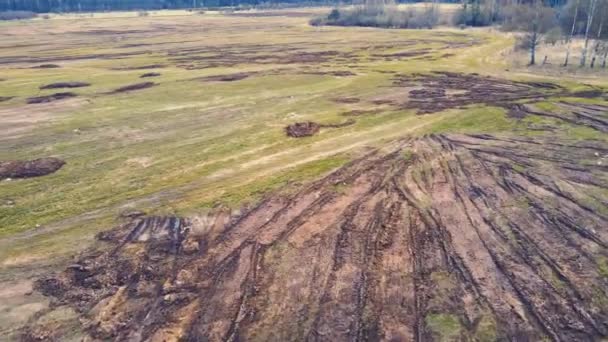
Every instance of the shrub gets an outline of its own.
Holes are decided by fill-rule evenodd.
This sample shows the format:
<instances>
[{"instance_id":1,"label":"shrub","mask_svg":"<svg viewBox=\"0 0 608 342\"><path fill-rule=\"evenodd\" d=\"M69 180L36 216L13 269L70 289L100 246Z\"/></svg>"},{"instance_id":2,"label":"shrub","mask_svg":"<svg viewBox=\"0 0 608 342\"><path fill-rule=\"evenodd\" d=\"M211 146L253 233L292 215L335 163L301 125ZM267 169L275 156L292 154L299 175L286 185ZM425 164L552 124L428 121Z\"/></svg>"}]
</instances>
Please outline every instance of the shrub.
<instances>
[{"instance_id":1,"label":"shrub","mask_svg":"<svg viewBox=\"0 0 608 342\"><path fill-rule=\"evenodd\" d=\"M359 26L374 27L397 28L433 28L437 23L440 16L436 7L430 6L422 10L417 10L410 8L405 11L401 11L395 6L361 6L356 8L343 10L333 9L328 15L314 18L309 23L314 26L324 25L345 26Z\"/></svg>"},{"instance_id":2,"label":"shrub","mask_svg":"<svg viewBox=\"0 0 608 342\"><path fill-rule=\"evenodd\" d=\"M15 20L30 19L36 17L37 15L36 13L28 11L7 11L5 12L0 12L0 20Z\"/></svg>"},{"instance_id":3,"label":"shrub","mask_svg":"<svg viewBox=\"0 0 608 342\"><path fill-rule=\"evenodd\" d=\"M137 15L140 17L144 17L149 16L149 13L146 11L139 11Z\"/></svg>"}]
</instances>

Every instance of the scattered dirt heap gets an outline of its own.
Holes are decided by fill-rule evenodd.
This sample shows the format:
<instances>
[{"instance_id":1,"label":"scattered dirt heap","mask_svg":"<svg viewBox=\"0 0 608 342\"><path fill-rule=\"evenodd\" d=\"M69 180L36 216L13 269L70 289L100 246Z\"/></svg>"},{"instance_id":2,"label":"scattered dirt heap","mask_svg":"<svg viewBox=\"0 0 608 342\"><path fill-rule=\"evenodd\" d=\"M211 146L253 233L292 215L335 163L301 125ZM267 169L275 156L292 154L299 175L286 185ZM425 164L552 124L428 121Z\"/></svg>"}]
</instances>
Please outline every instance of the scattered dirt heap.
<instances>
[{"instance_id":1,"label":"scattered dirt heap","mask_svg":"<svg viewBox=\"0 0 608 342\"><path fill-rule=\"evenodd\" d=\"M311 136L319 132L320 128L339 128L349 126L355 124L356 121L353 119L349 119L339 123L329 124L321 124L309 121L307 122L300 122L289 125L285 127L285 131L288 136L297 138Z\"/></svg>"},{"instance_id":2,"label":"scattered dirt heap","mask_svg":"<svg viewBox=\"0 0 608 342\"><path fill-rule=\"evenodd\" d=\"M393 84L400 87L414 88L409 93L409 100L403 104L404 107L417 109L419 114L427 114L454 108L458 108L474 104L482 104L502 106L517 100L539 100L551 96L567 95L566 90L555 84L536 82L518 82L472 74L465 74L449 72L435 72L430 74L416 74L404 76L398 76Z\"/></svg>"},{"instance_id":3,"label":"scattered dirt heap","mask_svg":"<svg viewBox=\"0 0 608 342\"><path fill-rule=\"evenodd\" d=\"M85 82L71 81L73 82L58 82L49 84L47 85L41 86L38 88L42 90L47 89L68 88L88 87L92 84Z\"/></svg>"},{"instance_id":4,"label":"scattered dirt heap","mask_svg":"<svg viewBox=\"0 0 608 342\"><path fill-rule=\"evenodd\" d=\"M62 92L60 93L56 93L49 95L35 97L31 97L27 99L27 103L32 104L45 103L60 100L77 96L77 94L70 92Z\"/></svg>"},{"instance_id":5,"label":"scattered dirt heap","mask_svg":"<svg viewBox=\"0 0 608 342\"><path fill-rule=\"evenodd\" d=\"M133 84L118 88L110 92L110 94L113 94L127 92L144 89L152 87L158 84L151 82L143 82L141 83Z\"/></svg>"},{"instance_id":6,"label":"scattered dirt heap","mask_svg":"<svg viewBox=\"0 0 608 342\"><path fill-rule=\"evenodd\" d=\"M31 68L38 69L47 69L56 68L60 68L60 66L56 64L43 64L36 66L35 66Z\"/></svg>"},{"instance_id":7,"label":"scattered dirt heap","mask_svg":"<svg viewBox=\"0 0 608 342\"><path fill-rule=\"evenodd\" d=\"M299 122L289 125L285 127L285 131L288 136L297 138L311 136L319 132L321 125L314 122L309 121L307 122Z\"/></svg>"},{"instance_id":8,"label":"scattered dirt heap","mask_svg":"<svg viewBox=\"0 0 608 342\"><path fill-rule=\"evenodd\" d=\"M132 70L142 70L151 69L164 68L167 66L163 64L150 64L152 65L133 66L129 66L112 68L111 70L123 71Z\"/></svg>"},{"instance_id":9,"label":"scattered dirt heap","mask_svg":"<svg viewBox=\"0 0 608 342\"><path fill-rule=\"evenodd\" d=\"M590 341L608 337L608 201L608 168L595 162L608 154L608 144L601 142L481 135L438 135L396 143L393 147L374 151L294 193L269 196L258 205L234 217L222 209L204 217L186 219L175 217L138 217L98 237L107 243L81 256L62 274L36 282L38 290L78 310L93 338L117 340L328 340L390 340L413 341L449 340Z\"/></svg>"},{"instance_id":10,"label":"scattered dirt heap","mask_svg":"<svg viewBox=\"0 0 608 342\"><path fill-rule=\"evenodd\" d=\"M41 158L29 161L0 161L0 179L9 178L27 178L47 175L55 172L61 168L65 163L63 160L51 157Z\"/></svg>"},{"instance_id":11,"label":"scattered dirt heap","mask_svg":"<svg viewBox=\"0 0 608 342\"><path fill-rule=\"evenodd\" d=\"M157 77L161 75L160 73L155 72L151 72L149 73L145 73L140 76L140 78Z\"/></svg>"},{"instance_id":12,"label":"scattered dirt heap","mask_svg":"<svg viewBox=\"0 0 608 342\"><path fill-rule=\"evenodd\" d=\"M216 75L199 78L201 81L210 82L231 82L245 79L254 74L255 73L241 72L240 73L236 73L223 75Z\"/></svg>"}]
</instances>

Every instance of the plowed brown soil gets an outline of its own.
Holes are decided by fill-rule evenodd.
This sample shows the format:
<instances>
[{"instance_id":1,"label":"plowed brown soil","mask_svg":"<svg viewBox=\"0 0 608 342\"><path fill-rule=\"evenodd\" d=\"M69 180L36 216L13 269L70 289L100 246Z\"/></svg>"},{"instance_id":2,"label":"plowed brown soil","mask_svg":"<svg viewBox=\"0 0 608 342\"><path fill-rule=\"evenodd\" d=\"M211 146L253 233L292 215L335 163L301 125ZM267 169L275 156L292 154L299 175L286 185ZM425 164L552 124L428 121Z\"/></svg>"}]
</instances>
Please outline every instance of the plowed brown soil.
<instances>
[{"instance_id":1,"label":"plowed brown soil","mask_svg":"<svg viewBox=\"0 0 608 342\"><path fill-rule=\"evenodd\" d=\"M375 150L293 194L271 195L255 207L236 215L222 208L204 217L136 217L99 237L106 244L77 258L73 265L59 275L40 280L36 287L59 303L71 306L82 312L83 322L93 337L112 340L265 341L306 340L340 341L353 340L434 341L438 340L589 341L608 337L608 204L605 200L608 189L608 168L596 162L608 153L608 145L602 142L485 135L436 135L396 142L390 149Z\"/></svg>"}]
</instances>

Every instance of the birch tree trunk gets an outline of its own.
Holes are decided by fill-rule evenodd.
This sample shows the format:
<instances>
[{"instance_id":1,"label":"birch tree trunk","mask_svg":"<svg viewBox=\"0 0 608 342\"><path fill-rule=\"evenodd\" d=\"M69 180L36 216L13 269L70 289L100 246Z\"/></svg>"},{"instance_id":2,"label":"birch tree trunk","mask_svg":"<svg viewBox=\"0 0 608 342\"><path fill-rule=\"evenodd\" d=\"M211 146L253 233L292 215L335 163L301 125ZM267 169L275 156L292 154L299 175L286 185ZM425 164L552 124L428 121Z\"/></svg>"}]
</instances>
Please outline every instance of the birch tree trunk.
<instances>
[{"instance_id":1,"label":"birch tree trunk","mask_svg":"<svg viewBox=\"0 0 608 342\"><path fill-rule=\"evenodd\" d=\"M587 54L589 39L589 33L591 26L593 22L593 18L595 14L595 11L597 0L591 0L590 7L590 8L587 15L587 23L585 35L585 41L581 56L580 67L584 67L586 63Z\"/></svg>"},{"instance_id":2,"label":"birch tree trunk","mask_svg":"<svg viewBox=\"0 0 608 342\"><path fill-rule=\"evenodd\" d=\"M594 68L595 61L599 50L601 40L601 36L604 23L604 19L602 16L601 21L599 27L595 45L594 49L592 51L591 65L589 67Z\"/></svg>"},{"instance_id":3,"label":"birch tree trunk","mask_svg":"<svg viewBox=\"0 0 608 342\"><path fill-rule=\"evenodd\" d=\"M576 1L574 17L573 19L571 31L567 41L567 48L565 61L563 66L565 67L568 65L570 53L572 37L573 37L576 25L575 26L576 22L580 0Z\"/></svg>"}]
</instances>

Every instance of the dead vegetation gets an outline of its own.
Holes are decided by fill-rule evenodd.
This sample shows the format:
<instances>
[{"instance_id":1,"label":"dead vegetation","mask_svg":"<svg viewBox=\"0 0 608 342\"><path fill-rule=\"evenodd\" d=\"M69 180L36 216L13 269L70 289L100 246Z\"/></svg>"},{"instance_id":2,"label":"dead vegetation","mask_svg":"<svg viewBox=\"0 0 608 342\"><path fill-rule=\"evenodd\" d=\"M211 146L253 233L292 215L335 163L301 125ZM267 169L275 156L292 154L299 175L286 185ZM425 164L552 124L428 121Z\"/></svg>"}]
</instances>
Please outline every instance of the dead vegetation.
<instances>
[{"instance_id":1,"label":"dead vegetation","mask_svg":"<svg viewBox=\"0 0 608 342\"><path fill-rule=\"evenodd\" d=\"M374 151L292 194L272 195L253 208L237 215L220 208L204 217L136 217L98 237L106 244L77 258L63 273L37 281L37 288L60 304L76 307L93 338L119 340L233 340L305 339L316 340L443 340L448 336L457 340L597 340L608 337L608 287L605 268L608 242L608 205L600 195L608 189L608 169L594 161L608 154L606 143L487 135L437 135L397 143L392 150Z\"/></svg>"},{"instance_id":2,"label":"dead vegetation","mask_svg":"<svg viewBox=\"0 0 608 342\"><path fill-rule=\"evenodd\" d=\"M33 97L28 98L27 101L28 104L35 104L51 102L64 99L75 97L78 95L72 92L61 92L59 93L53 93L55 94L41 96Z\"/></svg>"},{"instance_id":3,"label":"dead vegetation","mask_svg":"<svg viewBox=\"0 0 608 342\"><path fill-rule=\"evenodd\" d=\"M68 88L72 88L87 87L91 85L92 84L85 82L72 81L70 82L58 82L49 84L42 86L38 88L42 90L49 89Z\"/></svg>"},{"instance_id":4,"label":"dead vegetation","mask_svg":"<svg viewBox=\"0 0 608 342\"><path fill-rule=\"evenodd\" d=\"M11 178L27 178L47 175L55 172L61 168L65 163L63 160L51 157L41 158L29 161L16 160L14 161L0 161L0 179Z\"/></svg>"},{"instance_id":5,"label":"dead vegetation","mask_svg":"<svg viewBox=\"0 0 608 342\"><path fill-rule=\"evenodd\" d=\"M138 83L125 86L116 89L108 93L112 94L128 92L144 89L152 87L157 85L156 83L152 82L141 82L143 83Z\"/></svg>"}]
</instances>

